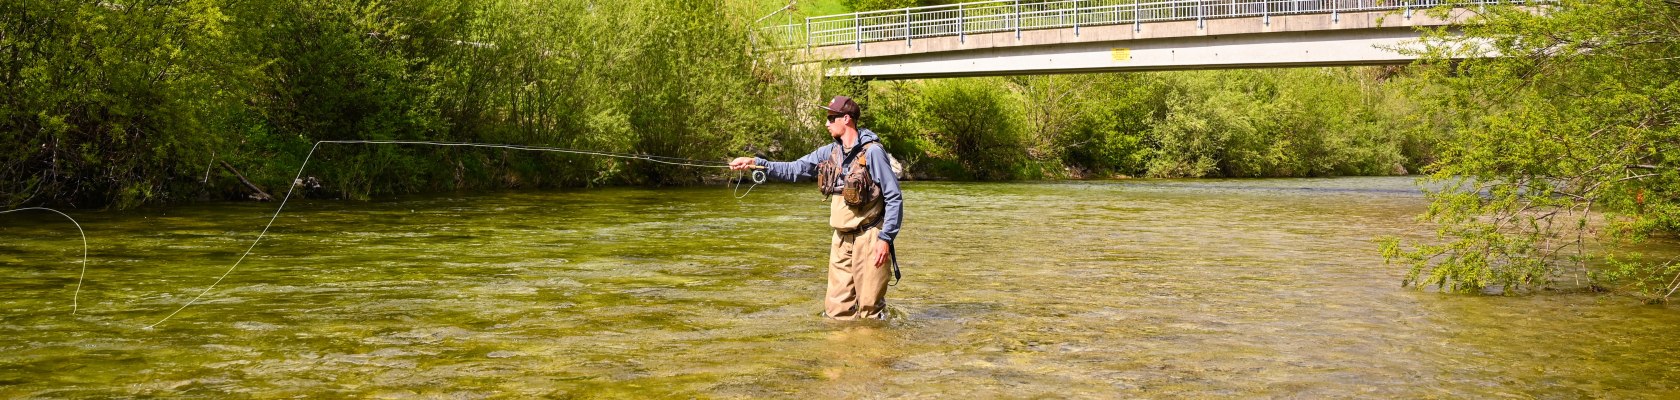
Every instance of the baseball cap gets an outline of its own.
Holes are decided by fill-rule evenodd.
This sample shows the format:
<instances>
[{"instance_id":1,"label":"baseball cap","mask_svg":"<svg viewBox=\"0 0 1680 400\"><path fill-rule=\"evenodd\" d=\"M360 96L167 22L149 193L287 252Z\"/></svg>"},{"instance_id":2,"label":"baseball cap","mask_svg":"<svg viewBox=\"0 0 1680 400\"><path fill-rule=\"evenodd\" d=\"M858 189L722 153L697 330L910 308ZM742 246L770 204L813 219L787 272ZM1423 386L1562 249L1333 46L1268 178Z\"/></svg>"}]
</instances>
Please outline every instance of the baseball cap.
<instances>
[{"instance_id":1,"label":"baseball cap","mask_svg":"<svg viewBox=\"0 0 1680 400\"><path fill-rule=\"evenodd\" d=\"M860 117L860 109L856 102L846 96L837 96L826 106L820 106L831 114L843 114L852 116L855 119Z\"/></svg>"}]
</instances>

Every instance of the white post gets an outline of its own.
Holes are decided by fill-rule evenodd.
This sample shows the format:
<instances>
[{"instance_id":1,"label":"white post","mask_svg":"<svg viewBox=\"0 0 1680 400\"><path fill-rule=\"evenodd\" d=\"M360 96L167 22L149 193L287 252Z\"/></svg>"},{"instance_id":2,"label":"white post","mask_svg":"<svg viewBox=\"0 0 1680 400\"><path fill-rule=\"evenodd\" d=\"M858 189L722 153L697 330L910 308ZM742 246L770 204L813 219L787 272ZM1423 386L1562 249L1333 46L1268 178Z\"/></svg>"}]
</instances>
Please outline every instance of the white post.
<instances>
[{"instance_id":1,"label":"white post","mask_svg":"<svg viewBox=\"0 0 1680 400\"><path fill-rule=\"evenodd\" d=\"M911 39L910 10L905 8L904 24L905 28L905 35L906 43L907 47L911 47Z\"/></svg>"},{"instance_id":2,"label":"white post","mask_svg":"<svg viewBox=\"0 0 1680 400\"><path fill-rule=\"evenodd\" d=\"M1134 21L1134 33L1141 31L1141 13L1140 15L1141 5L1140 7L1141 0L1134 0L1134 12L1132 18Z\"/></svg>"},{"instance_id":3,"label":"white post","mask_svg":"<svg viewBox=\"0 0 1680 400\"><path fill-rule=\"evenodd\" d=\"M1199 0L1197 5L1198 19L1197 17L1198 25L1198 29L1205 29L1206 0Z\"/></svg>"},{"instance_id":4,"label":"white post","mask_svg":"<svg viewBox=\"0 0 1680 400\"><path fill-rule=\"evenodd\" d=\"M1078 37L1080 32L1080 22L1079 24L1080 9L1079 0L1073 0L1073 26L1076 38Z\"/></svg>"}]
</instances>

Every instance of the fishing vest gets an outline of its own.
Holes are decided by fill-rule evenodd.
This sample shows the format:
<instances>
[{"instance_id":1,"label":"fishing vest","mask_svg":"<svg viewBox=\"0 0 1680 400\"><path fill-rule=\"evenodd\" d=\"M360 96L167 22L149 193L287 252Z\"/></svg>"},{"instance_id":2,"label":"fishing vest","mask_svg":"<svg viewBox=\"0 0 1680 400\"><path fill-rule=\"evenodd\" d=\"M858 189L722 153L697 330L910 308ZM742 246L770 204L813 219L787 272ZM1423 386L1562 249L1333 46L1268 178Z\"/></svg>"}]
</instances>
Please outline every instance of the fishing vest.
<instances>
[{"instance_id":1,"label":"fishing vest","mask_svg":"<svg viewBox=\"0 0 1680 400\"><path fill-rule=\"evenodd\" d=\"M869 173L867 151L871 146L880 147L879 142L871 141L866 143L853 155L848 163L840 145L834 146L829 158L818 164L817 182L819 191L831 201L831 227L842 232L850 233L871 228L879 222L884 212L884 203L881 199L880 187ZM895 174L900 170L889 153L887 157ZM848 164L850 168L840 168Z\"/></svg>"}]
</instances>

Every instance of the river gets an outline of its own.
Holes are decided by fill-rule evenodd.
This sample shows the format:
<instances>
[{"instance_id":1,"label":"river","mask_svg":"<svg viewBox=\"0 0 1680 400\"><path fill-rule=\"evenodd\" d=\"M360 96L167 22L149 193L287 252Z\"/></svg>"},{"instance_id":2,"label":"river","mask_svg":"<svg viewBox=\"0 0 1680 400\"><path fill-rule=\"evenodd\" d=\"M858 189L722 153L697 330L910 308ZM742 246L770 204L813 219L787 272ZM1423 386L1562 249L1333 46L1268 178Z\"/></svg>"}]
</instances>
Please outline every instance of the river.
<instances>
[{"instance_id":1,"label":"river","mask_svg":"<svg viewBox=\"0 0 1680 400\"><path fill-rule=\"evenodd\" d=\"M0 397L605 397L790 398L1425 397L1660 398L1680 391L1680 309L1612 295L1547 292L1515 297L1445 295L1399 287L1403 267L1383 265L1375 238L1427 238L1433 230L1414 219L1428 204L1409 177L1251 180L1154 180L1006 183L906 182L906 222L898 242L905 278L889 292L892 319L884 323L833 323L819 317L828 239L825 203L809 184L764 184L739 201L722 188L607 189L416 196L374 201L294 200L246 261L196 304L148 330L227 271L269 219L274 203L217 203L117 212L72 212L87 230L92 249L84 286L75 294L82 247L74 226L60 216L43 212L0 214Z\"/></svg>"}]
</instances>

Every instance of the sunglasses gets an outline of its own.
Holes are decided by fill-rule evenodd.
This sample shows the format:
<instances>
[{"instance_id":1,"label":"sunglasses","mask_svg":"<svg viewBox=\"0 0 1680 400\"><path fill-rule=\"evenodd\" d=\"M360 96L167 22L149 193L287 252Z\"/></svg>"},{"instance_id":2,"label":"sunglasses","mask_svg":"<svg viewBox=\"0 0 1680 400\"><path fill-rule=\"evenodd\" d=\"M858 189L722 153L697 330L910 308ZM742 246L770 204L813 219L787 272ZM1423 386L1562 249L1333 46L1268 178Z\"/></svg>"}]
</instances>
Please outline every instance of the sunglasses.
<instances>
[{"instance_id":1,"label":"sunglasses","mask_svg":"<svg viewBox=\"0 0 1680 400\"><path fill-rule=\"evenodd\" d=\"M836 115L827 115L826 117L828 122L831 123L840 118L846 116L846 114L840 114Z\"/></svg>"}]
</instances>

